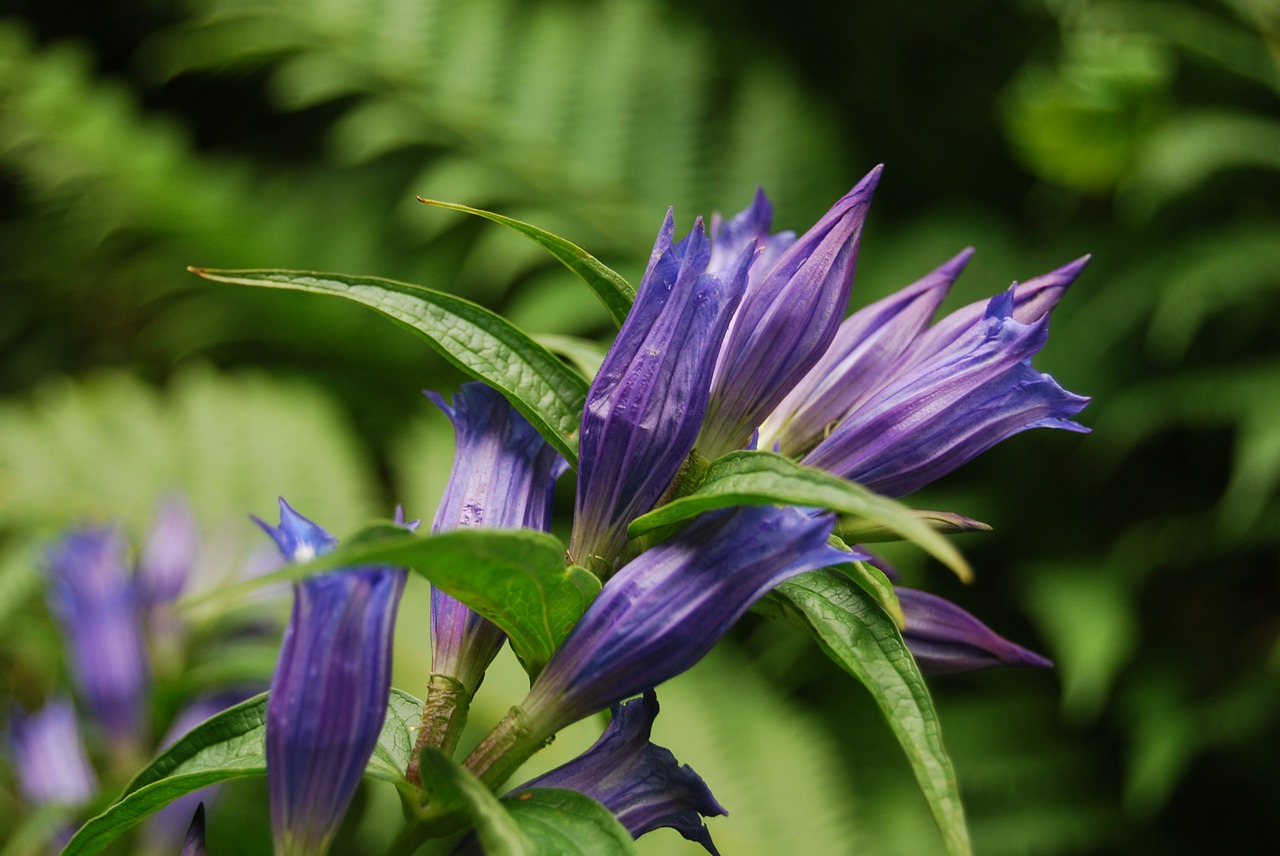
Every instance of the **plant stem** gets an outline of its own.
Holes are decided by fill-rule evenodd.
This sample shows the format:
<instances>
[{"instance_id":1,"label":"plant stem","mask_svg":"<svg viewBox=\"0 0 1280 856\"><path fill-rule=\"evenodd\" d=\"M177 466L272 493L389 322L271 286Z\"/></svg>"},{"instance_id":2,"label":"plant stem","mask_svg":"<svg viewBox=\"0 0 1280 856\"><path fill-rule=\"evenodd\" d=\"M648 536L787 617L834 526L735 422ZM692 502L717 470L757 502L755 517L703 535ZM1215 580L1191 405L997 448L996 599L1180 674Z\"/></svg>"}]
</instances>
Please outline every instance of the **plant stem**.
<instances>
[{"instance_id":1,"label":"plant stem","mask_svg":"<svg viewBox=\"0 0 1280 856\"><path fill-rule=\"evenodd\" d=\"M426 746L432 746L447 756L452 756L467 720L469 709L470 696L463 684L450 676L433 673L428 683L420 727L406 772L406 779L415 786L421 784L419 768L421 751Z\"/></svg>"},{"instance_id":2,"label":"plant stem","mask_svg":"<svg viewBox=\"0 0 1280 856\"><path fill-rule=\"evenodd\" d=\"M512 708L504 718L471 753L464 762L464 766L475 775L491 790L495 790L505 782L515 770L537 751L549 743L549 739L535 734L529 726L524 711L518 706Z\"/></svg>"}]
</instances>

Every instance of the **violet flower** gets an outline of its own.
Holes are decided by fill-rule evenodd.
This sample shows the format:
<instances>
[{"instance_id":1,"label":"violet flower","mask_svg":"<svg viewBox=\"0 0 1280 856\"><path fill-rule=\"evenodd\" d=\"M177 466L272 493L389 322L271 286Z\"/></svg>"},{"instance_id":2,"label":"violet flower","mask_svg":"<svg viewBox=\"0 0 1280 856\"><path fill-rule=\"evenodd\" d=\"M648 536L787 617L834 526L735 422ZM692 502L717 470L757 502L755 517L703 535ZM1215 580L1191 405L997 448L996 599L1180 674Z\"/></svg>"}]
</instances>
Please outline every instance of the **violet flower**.
<instances>
[{"instance_id":1,"label":"violet flower","mask_svg":"<svg viewBox=\"0 0 1280 856\"><path fill-rule=\"evenodd\" d=\"M605 586L536 679L522 708L534 733L546 737L573 722L674 677L700 660L758 598L785 580L806 571L847 561L849 555L826 544L835 519L830 515L808 515L795 508L750 507L705 514L666 541L646 551L622 568Z\"/></svg>"},{"instance_id":2,"label":"violet flower","mask_svg":"<svg viewBox=\"0 0 1280 856\"><path fill-rule=\"evenodd\" d=\"M943 598L921 591L905 588L895 588L896 593L906 619L903 638L923 673L933 675L950 674L1003 666L1053 667L1051 661L1000 636L969 613Z\"/></svg>"},{"instance_id":3,"label":"violet flower","mask_svg":"<svg viewBox=\"0 0 1280 856\"><path fill-rule=\"evenodd\" d=\"M190 825L187 831L184 844L179 856L205 856L206 852L205 841L205 812L204 803L200 802L197 806Z\"/></svg>"},{"instance_id":4,"label":"violet flower","mask_svg":"<svg viewBox=\"0 0 1280 856\"><path fill-rule=\"evenodd\" d=\"M791 456L802 454L818 443L827 431L878 390L894 370L902 354L916 341L972 256L972 249L967 249L919 281L854 313L842 323L829 349L797 385L786 396L760 427L759 446Z\"/></svg>"},{"instance_id":5,"label":"violet flower","mask_svg":"<svg viewBox=\"0 0 1280 856\"><path fill-rule=\"evenodd\" d=\"M374 565L319 574L294 584L295 602L271 685L267 710L266 751L276 856L309 856L326 853L355 792L381 732L389 693L394 618L407 573L402 569ZM281 525L274 527L258 521L288 560L301 563L333 549L337 540L280 500Z\"/></svg>"},{"instance_id":6,"label":"violet flower","mask_svg":"<svg viewBox=\"0 0 1280 856\"><path fill-rule=\"evenodd\" d=\"M611 811L635 839L657 828L672 828L685 838L700 844L714 856L719 856L702 818L727 815L727 811L718 803L701 777L689 765L680 765L671 751L650 742L653 723L659 711L656 694L650 689L641 697L613 707L610 724L600 738L584 754L512 790L512 795L534 788L545 787L567 788L576 790L598 801Z\"/></svg>"},{"instance_id":7,"label":"violet flower","mask_svg":"<svg viewBox=\"0 0 1280 856\"><path fill-rule=\"evenodd\" d=\"M798 240L788 246L768 268L758 261L745 296L734 316L717 360L706 417L696 444L700 452L712 458L745 446L755 429L821 357L831 343L842 320L851 289L861 231L883 167L878 165ZM745 215L760 208L759 200Z\"/></svg>"},{"instance_id":8,"label":"violet flower","mask_svg":"<svg viewBox=\"0 0 1280 856\"><path fill-rule=\"evenodd\" d=\"M73 676L91 711L119 746L136 746L144 726L144 702L149 681L149 670L136 588L125 563L125 545L115 528L86 528L66 535L48 552L46 566L50 578L50 604L70 645Z\"/></svg>"},{"instance_id":9,"label":"violet flower","mask_svg":"<svg viewBox=\"0 0 1280 856\"><path fill-rule=\"evenodd\" d=\"M674 223L670 211L660 232L634 304L588 392L582 423L575 518L570 547L571 559L606 577L627 541L626 528L633 518L651 509L673 481L694 443L704 416L715 358L727 324L743 293L754 248L750 241L722 274L706 273L712 249L700 219L686 238L673 245Z\"/></svg>"},{"instance_id":10,"label":"violet flower","mask_svg":"<svg viewBox=\"0 0 1280 856\"><path fill-rule=\"evenodd\" d=\"M991 298L981 319L945 338L938 335L915 347L871 395L858 406L801 461L840 475L888 496L902 496L947 474L1008 436L1033 427L1053 427L1086 433L1087 428L1070 420L1090 399L1068 392L1048 375L1034 371L1030 358L1042 348L1047 336L1047 313L1028 324L1015 319L1016 288Z\"/></svg>"},{"instance_id":11,"label":"violet flower","mask_svg":"<svg viewBox=\"0 0 1280 856\"><path fill-rule=\"evenodd\" d=\"M501 395L483 383L465 383L448 405L435 393L427 393L454 423L457 447L448 483L431 529L436 533L469 527L507 529L526 528L546 530L549 526L555 480L567 469L567 463ZM459 680L469 696L475 693L485 672L506 638L500 629L436 587L431 593L432 672Z\"/></svg>"},{"instance_id":12,"label":"violet flower","mask_svg":"<svg viewBox=\"0 0 1280 856\"><path fill-rule=\"evenodd\" d=\"M140 599L147 606L171 603L181 596L197 559L199 547L199 534L196 520L189 504L182 498L174 496L161 501L156 517L138 561L137 577Z\"/></svg>"},{"instance_id":13,"label":"violet flower","mask_svg":"<svg viewBox=\"0 0 1280 856\"><path fill-rule=\"evenodd\" d=\"M80 806L90 801L97 792L98 784L80 733L74 709L69 700L53 698L35 712L27 713L17 708L13 708L9 737L11 756L19 790L31 805Z\"/></svg>"}]
</instances>

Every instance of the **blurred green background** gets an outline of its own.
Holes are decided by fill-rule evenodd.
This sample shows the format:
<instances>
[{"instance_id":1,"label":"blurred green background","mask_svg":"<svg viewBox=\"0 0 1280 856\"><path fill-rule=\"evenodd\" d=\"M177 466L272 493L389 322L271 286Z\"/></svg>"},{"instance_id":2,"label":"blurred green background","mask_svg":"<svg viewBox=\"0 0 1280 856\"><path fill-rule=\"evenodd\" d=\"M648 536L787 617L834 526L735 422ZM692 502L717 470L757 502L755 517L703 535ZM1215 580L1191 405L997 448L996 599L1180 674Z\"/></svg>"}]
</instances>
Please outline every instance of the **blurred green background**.
<instances>
[{"instance_id":1,"label":"blurred green background","mask_svg":"<svg viewBox=\"0 0 1280 856\"><path fill-rule=\"evenodd\" d=\"M986 673L931 681L980 854L1257 852L1259 842L1279 840L1280 563L1280 3L1273 1L930 0L906 4L695 2L466 0L115 0L109 3L9 1L0 6L0 660L7 696L34 705L66 677L37 566L43 543L75 521L119 519L137 539L164 492L186 492L226 565L263 540L244 515L272 516L277 494L340 534L400 503L429 520L450 462L451 431L418 390L452 390L460 379L423 344L364 309L328 299L204 283L184 267L287 267L382 275L461 293L544 335L607 336L608 317L579 283L528 242L488 223L420 205L417 195L497 210L566 236L636 280L668 204L686 229L696 214L738 211L762 184L775 202L775 228L803 229L875 163L887 164L862 243L854 306L903 286L969 244L979 251L948 306L983 297L1089 252L1094 260L1058 309L1038 367L1095 401L1081 417L1094 434L1023 433L909 501L982 519L995 531L960 539L979 576L970 589L908 551L890 551L912 584L944 594L1059 664L1055 673ZM931 854L941 849L906 764L868 697L797 634L749 616L720 653L665 691L657 738L702 773L732 815L710 826L727 854ZM210 852L269 853L265 829L243 841L244 817L262 817L261 783L231 787L210 817ZM426 669L425 587L409 590L397 652L397 685L420 694ZM344 852L376 852L387 795L362 796ZM513 702L521 679L509 662L487 681L472 720L484 726ZM0 841L23 813L0 767ZM695 853L665 830L646 840L646 853ZM566 736L543 764L582 748Z\"/></svg>"}]
</instances>

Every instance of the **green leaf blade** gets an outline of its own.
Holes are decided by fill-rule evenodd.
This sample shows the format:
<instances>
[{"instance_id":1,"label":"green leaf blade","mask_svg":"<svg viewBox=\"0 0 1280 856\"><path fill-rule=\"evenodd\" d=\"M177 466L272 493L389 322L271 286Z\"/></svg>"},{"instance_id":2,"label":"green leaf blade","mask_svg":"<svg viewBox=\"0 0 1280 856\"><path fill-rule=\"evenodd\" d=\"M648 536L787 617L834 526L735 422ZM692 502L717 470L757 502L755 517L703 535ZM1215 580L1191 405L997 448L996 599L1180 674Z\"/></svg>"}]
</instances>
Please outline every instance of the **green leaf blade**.
<instances>
[{"instance_id":1,"label":"green leaf blade","mask_svg":"<svg viewBox=\"0 0 1280 856\"><path fill-rule=\"evenodd\" d=\"M530 224L491 212L463 205L418 197L420 201L429 205L470 214L498 223L526 236L541 246L584 282L597 295L619 326L624 322L637 293L627 280L581 248L565 239L540 229Z\"/></svg>"},{"instance_id":2,"label":"green leaf blade","mask_svg":"<svg viewBox=\"0 0 1280 856\"><path fill-rule=\"evenodd\" d=\"M212 281L260 287L288 289L343 297L377 310L423 338L458 369L502 392L519 412L576 468L577 462L577 439L588 383L528 335L494 312L457 296L424 287L372 277L280 270L221 270L190 268L193 273Z\"/></svg>"},{"instance_id":3,"label":"green leaf blade","mask_svg":"<svg viewBox=\"0 0 1280 856\"><path fill-rule=\"evenodd\" d=\"M118 799L103 812L82 825L63 851L63 856L88 856L98 853L136 823L178 798L206 786L234 779L266 774L265 731L268 694L262 693L212 717L196 727L148 765L129 784ZM407 724L417 724L422 702L394 688L388 700L388 713L365 775L391 781L399 787L409 787L402 776L413 745Z\"/></svg>"},{"instance_id":4,"label":"green leaf blade","mask_svg":"<svg viewBox=\"0 0 1280 856\"><path fill-rule=\"evenodd\" d=\"M781 604L784 615L811 633L823 651L836 663L868 688L907 756L950 856L970 856L972 850L953 765L942 743L940 726L927 687L893 620L855 582L828 569L803 574L779 586L770 597L774 605Z\"/></svg>"},{"instance_id":5,"label":"green leaf blade","mask_svg":"<svg viewBox=\"0 0 1280 856\"><path fill-rule=\"evenodd\" d=\"M632 856L638 852L631 836L609 810L595 800L577 791L561 788L534 788L505 798L501 801L522 831L533 844L533 852L539 856Z\"/></svg>"},{"instance_id":6,"label":"green leaf blade","mask_svg":"<svg viewBox=\"0 0 1280 856\"><path fill-rule=\"evenodd\" d=\"M634 538L661 527L686 520L706 511L738 505L788 504L829 508L841 514L856 515L884 526L919 546L948 566L964 581L972 579L972 570L956 548L908 507L824 471L798 464L777 454L755 451L739 451L728 454L711 463L701 488L638 518L630 524L628 534Z\"/></svg>"}]
</instances>

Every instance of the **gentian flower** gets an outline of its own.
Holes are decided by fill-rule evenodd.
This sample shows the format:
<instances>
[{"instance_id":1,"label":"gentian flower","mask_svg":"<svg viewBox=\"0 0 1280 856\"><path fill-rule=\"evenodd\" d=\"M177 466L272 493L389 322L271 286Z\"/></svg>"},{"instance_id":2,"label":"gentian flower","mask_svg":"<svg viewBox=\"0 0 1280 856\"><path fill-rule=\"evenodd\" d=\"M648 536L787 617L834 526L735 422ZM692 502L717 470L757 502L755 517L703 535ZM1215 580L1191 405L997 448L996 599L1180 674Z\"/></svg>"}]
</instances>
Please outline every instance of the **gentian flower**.
<instances>
[{"instance_id":1,"label":"gentian flower","mask_svg":"<svg viewBox=\"0 0 1280 856\"><path fill-rule=\"evenodd\" d=\"M747 292L734 316L718 356L706 418L696 444L700 452L711 458L745 446L755 429L821 357L831 343L842 320L851 289L861 231L883 167L876 167L798 240L788 246L767 269L757 262ZM758 214L747 221L762 222L767 232L767 220ZM759 201L744 216L760 210Z\"/></svg>"},{"instance_id":2,"label":"gentian flower","mask_svg":"<svg viewBox=\"0 0 1280 856\"><path fill-rule=\"evenodd\" d=\"M548 529L555 481L568 464L501 395L481 382L465 383L449 405L435 393L428 394L453 422L456 436L456 449L449 481L431 528L434 533L469 527L507 529ZM474 694L485 672L506 639L502 631L446 593L433 587L431 601L432 672L459 680L468 695Z\"/></svg>"},{"instance_id":3,"label":"gentian flower","mask_svg":"<svg viewBox=\"0 0 1280 856\"><path fill-rule=\"evenodd\" d=\"M394 618L405 581L405 570L375 565L319 574L294 584L294 607L273 677L267 709L266 750L276 856L310 856L327 852L373 752L384 721L389 690ZM276 528L258 521L288 560L301 563L333 549L337 540L280 499L281 524Z\"/></svg>"},{"instance_id":4,"label":"gentian flower","mask_svg":"<svg viewBox=\"0 0 1280 856\"><path fill-rule=\"evenodd\" d=\"M11 755L19 789L25 799L32 805L80 806L90 801L97 792L98 785L80 734L74 709L69 700L50 699L40 710L30 713L13 708L9 738Z\"/></svg>"},{"instance_id":5,"label":"gentian flower","mask_svg":"<svg viewBox=\"0 0 1280 856\"><path fill-rule=\"evenodd\" d=\"M601 737L581 756L513 790L512 794L538 787L569 788L590 796L610 810L635 838L660 827L673 828L688 840L699 843L714 856L719 856L702 818L728 814L716 800L702 779L689 765L680 765L671 751L650 742L652 726L659 710L656 694L650 690L641 697L613 707L611 722Z\"/></svg>"},{"instance_id":6,"label":"gentian flower","mask_svg":"<svg viewBox=\"0 0 1280 856\"><path fill-rule=\"evenodd\" d=\"M945 475L1003 439L1028 428L1053 427L1082 432L1089 430L1070 419L1088 403L1088 399L1064 390L1051 376L1033 370L1030 359L1047 340L1047 313L1028 324L1015 319L1016 287L991 299L981 320L959 330L948 341L936 334L913 348L875 391L842 420L829 435L802 459L803 463L833 472L888 496L902 496Z\"/></svg>"},{"instance_id":7,"label":"gentian flower","mask_svg":"<svg viewBox=\"0 0 1280 856\"><path fill-rule=\"evenodd\" d=\"M205 843L205 810L203 802L198 804L187 832L184 844L179 856L205 856L206 852Z\"/></svg>"},{"instance_id":8,"label":"gentian flower","mask_svg":"<svg viewBox=\"0 0 1280 856\"><path fill-rule=\"evenodd\" d=\"M526 699L467 757L466 766L495 788L536 749L565 726L678 675L699 661L757 599L785 580L809 570L849 561L849 555L826 544L835 519L831 514L810 515L793 508L745 507L702 515L671 538L640 554L608 581L535 680Z\"/></svg>"},{"instance_id":9,"label":"gentian flower","mask_svg":"<svg viewBox=\"0 0 1280 856\"><path fill-rule=\"evenodd\" d=\"M50 602L71 650L74 679L94 715L118 745L132 747L137 745L144 727L144 699L150 679L136 588L125 564L125 544L114 528L88 528L65 535L48 553L46 565L50 580Z\"/></svg>"},{"instance_id":10,"label":"gentian flower","mask_svg":"<svg viewBox=\"0 0 1280 856\"><path fill-rule=\"evenodd\" d=\"M799 383L795 385L760 427L759 448L774 449L785 455L800 455L816 445L828 431L880 387L903 355L917 339L972 256L972 249L967 249L919 281L852 314L841 325L828 350Z\"/></svg>"},{"instance_id":11,"label":"gentian flower","mask_svg":"<svg viewBox=\"0 0 1280 856\"><path fill-rule=\"evenodd\" d=\"M670 211L660 232L634 304L588 392L582 423L575 518L569 553L573 560L606 577L627 541L626 528L633 518L651 509L673 481L694 443L704 416L716 354L730 318L744 290L755 242L747 242L738 257L719 274L707 273L712 247L700 219L688 236L673 245L674 223Z\"/></svg>"},{"instance_id":12,"label":"gentian flower","mask_svg":"<svg viewBox=\"0 0 1280 856\"><path fill-rule=\"evenodd\" d=\"M1001 637L969 613L943 598L921 591L900 587L895 589L906 619L903 638L923 674L941 675L1004 666L1052 667L1052 662L1041 656Z\"/></svg>"},{"instance_id":13,"label":"gentian flower","mask_svg":"<svg viewBox=\"0 0 1280 856\"><path fill-rule=\"evenodd\" d=\"M199 534L196 521L190 506L184 499L174 496L162 501L138 561L137 577L140 599L147 606L172 603L182 594L193 569L199 552Z\"/></svg>"}]
</instances>

